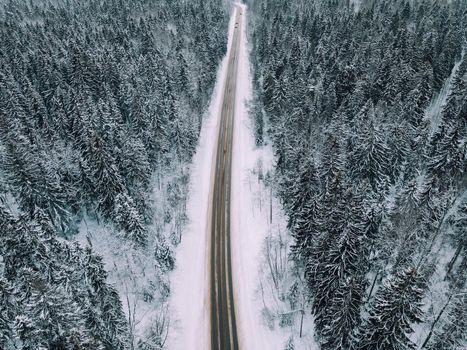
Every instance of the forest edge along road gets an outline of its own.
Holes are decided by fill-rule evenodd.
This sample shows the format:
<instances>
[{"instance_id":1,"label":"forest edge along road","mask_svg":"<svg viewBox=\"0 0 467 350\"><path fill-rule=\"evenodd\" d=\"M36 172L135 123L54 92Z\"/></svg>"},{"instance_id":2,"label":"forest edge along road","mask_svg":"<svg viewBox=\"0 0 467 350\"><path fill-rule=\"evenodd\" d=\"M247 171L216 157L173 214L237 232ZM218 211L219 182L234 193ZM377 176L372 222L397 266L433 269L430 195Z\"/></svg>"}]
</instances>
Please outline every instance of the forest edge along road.
<instances>
[{"instance_id":1,"label":"forest edge along road","mask_svg":"<svg viewBox=\"0 0 467 350\"><path fill-rule=\"evenodd\" d=\"M227 76L224 88L220 122L218 133L217 147L215 165L215 170L211 194L212 205L210 221L211 237L210 297L211 329L211 350L239 350L238 345L232 276L230 230L230 213L232 149L233 127L234 110L236 94L236 85L238 65L239 38L242 24L241 16L243 9L237 5L235 13L235 24L230 53L228 59Z\"/></svg>"}]
</instances>

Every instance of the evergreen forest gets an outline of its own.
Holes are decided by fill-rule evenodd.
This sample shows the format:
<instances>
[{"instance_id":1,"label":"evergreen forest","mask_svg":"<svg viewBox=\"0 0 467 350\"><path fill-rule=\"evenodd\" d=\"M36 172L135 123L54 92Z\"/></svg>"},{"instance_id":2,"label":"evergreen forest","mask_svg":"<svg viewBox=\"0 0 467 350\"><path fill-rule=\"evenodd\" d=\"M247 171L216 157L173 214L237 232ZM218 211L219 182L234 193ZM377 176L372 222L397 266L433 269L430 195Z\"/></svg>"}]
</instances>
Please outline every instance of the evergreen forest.
<instances>
[{"instance_id":1,"label":"evergreen forest","mask_svg":"<svg viewBox=\"0 0 467 350\"><path fill-rule=\"evenodd\" d=\"M305 281L305 288L299 289L294 282L280 297L288 302L292 311L298 297L306 299L306 311L314 316L316 338L322 350L395 350L418 349L461 350L467 347L467 301L466 286L467 264L467 58L465 54L467 27L467 2L460 0L445 1L439 0L350 1L256 0L250 2L254 100L251 108L257 146L271 142L275 156L275 187L287 216L287 227L293 239L289 257ZM291 340L285 349L294 348Z\"/></svg>"},{"instance_id":2,"label":"evergreen forest","mask_svg":"<svg viewBox=\"0 0 467 350\"><path fill-rule=\"evenodd\" d=\"M182 225L187 178L183 165L190 161L195 149L203 117L216 79L217 67L226 50L228 9L223 2L208 0L180 1L120 0L110 1L88 0L0 0L0 348L5 350L92 349L162 349L166 340L169 323L166 312L151 320L151 324L137 334L132 300L120 292L119 285L133 285L132 269L120 284L109 280L105 257L95 250L92 242L128 247L127 257L144 257L152 271L151 277L146 275L146 286L137 292L146 309L162 309L170 290L166 274L174 268L174 248L180 239L170 227ZM91 228L83 242L76 240L84 224ZM99 236L101 231L92 229L104 225L111 236ZM153 186L159 189L157 199L152 194Z\"/></svg>"}]
</instances>

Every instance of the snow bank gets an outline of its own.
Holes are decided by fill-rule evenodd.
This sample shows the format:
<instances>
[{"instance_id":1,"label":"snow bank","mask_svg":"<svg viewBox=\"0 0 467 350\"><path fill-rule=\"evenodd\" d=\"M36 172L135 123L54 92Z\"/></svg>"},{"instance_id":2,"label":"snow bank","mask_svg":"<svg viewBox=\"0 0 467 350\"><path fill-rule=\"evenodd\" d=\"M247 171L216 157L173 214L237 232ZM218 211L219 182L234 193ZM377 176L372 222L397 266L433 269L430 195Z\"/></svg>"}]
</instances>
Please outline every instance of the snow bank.
<instances>
[{"instance_id":1,"label":"snow bank","mask_svg":"<svg viewBox=\"0 0 467 350\"><path fill-rule=\"evenodd\" d=\"M262 314L266 303L270 302L270 297L260 292L260 281L264 279L264 273L259 271L264 262L263 248L267 237L279 232L286 233L286 221L277 198L273 197L262 179L262 175L273 169L273 154L270 146L256 148L248 111L248 104L252 96L248 45L246 31L247 18L246 5L235 4L242 7L244 15L239 56L233 143L232 176L231 230L232 248L232 266L235 297L235 307L240 348L244 350L282 350L290 336L298 332L287 328L269 328L264 321ZM167 346L171 350L202 350L209 349L210 332L209 287L209 259L210 237L207 233L207 228L210 211L210 197L211 183L222 101L222 92L225 82L227 66L227 61L225 57L221 64L208 115L204 121L197 150L192 162L190 190L187 208L189 222L177 251L177 268L171 275L172 294L170 300L172 316L172 327ZM297 349L314 349L312 338L313 334L313 325L310 317L304 317L304 331L308 336L294 342ZM232 39L235 11L231 18L229 28L229 52Z\"/></svg>"},{"instance_id":2,"label":"snow bank","mask_svg":"<svg viewBox=\"0 0 467 350\"><path fill-rule=\"evenodd\" d=\"M438 130L439 126L441 122L441 113L446 104L449 95L451 91L451 86L459 68L465 54L465 50L463 50L460 60L456 62L452 69L450 76L447 78L438 94L433 98L425 114L425 119L430 122L430 136L433 136Z\"/></svg>"},{"instance_id":3,"label":"snow bank","mask_svg":"<svg viewBox=\"0 0 467 350\"><path fill-rule=\"evenodd\" d=\"M268 172L272 171L274 158L271 146L256 147L254 137L252 121L249 116L248 105L252 98L252 80L250 74L249 49L247 37L247 7L242 4L236 4L243 8L244 20L242 30L239 60L233 144L232 177L232 211L231 216L232 262L235 296L235 305L240 346L241 350L283 350L288 340L292 337L295 349L318 349L314 341L314 327L311 315L305 314L303 325L303 337L299 339L299 329L296 322L282 328L275 324L267 324L262 312L271 306L280 308L287 312L285 304L275 298L275 293L269 290L270 284L265 258L265 247L267 240L283 238L289 239L286 227L286 219L279 202L266 184L265 177ZM284 248L286 261L289 249L288 243ZM286 262L287 266L286 271L290 271L290 262ZM294 315L295 319L300 319L299 315Z\"/></svg>"},{"instance_id":4,"label":"snow bank","mask_svg":"<svg viewBox=\"0 0 467 350\"><path fill-rule=\"evenodd\" d=\"M167 348L173 350L201 350L208 349L210 328L209 307L209 258L210 236L206 234L210 208L210 198L211 182L220 117L222 99L227 69L227 60L230 50L234 27L234 14L229 21L228 51L221 63L216 84L212 96L208 114L204 120L197 149L192 161L189 196L187 204L187 214L189 222L186 228L181 242L177 249L176 260L176 270L170 275L172 293L170 300L170 306L172 317L172 325Z\"/></svg>"},{"instance_id":5,"label":"snow bank","mask_svg":"<svg viewBox=\"0 0 467 350\"><path fill-rule=\"evenodd\" d=\"M260 282L263 278L264 273L259 270L263 260L263 249L266 238L274 232L285 232L285 219L281 211L277 199L273 197L261 179L269 171L273 169L273 155L271 147L266 146L261 148L255 146L252 122L248 114L248 104L252 96L252 92L248 45L246 32L247 18L246 5L238 5L243 7L244 19L242 30L239 60L233 143L232 178L232 216L231 225L232 253L232 261L235 295L235 305L240 348L246 350L283 350L290 335L290 330L285 328L270 329L265 323L262 314L264 307L264 296L260 290Z\"/></svg>"},{"instance_id":6,"label":"snow bank","mask_svg":"<svg viewBox=\"0 0 467 350\"><path fill-rule=\"evenodd\" d=\"M266 210L262 211L258 208L258 201L254 199L258 183L252 175L256 164L262 160L264 166L271 165L271 159L263 159L267 156L267 152L256 148L248 114L247 104L251 97L251 85L249 59L246 34L247 16L246 7L244 6L244 20L242 30L239 60L233 143L232 178L231 228L232 250L232 266L235 295L235 306L240 348L245 350L268 349L283 349L284 339L278 334L267 329L264 325L261 314L261 304L257 294L262 245L267 234L268 222Z\"/></svg>"}]
</instances>

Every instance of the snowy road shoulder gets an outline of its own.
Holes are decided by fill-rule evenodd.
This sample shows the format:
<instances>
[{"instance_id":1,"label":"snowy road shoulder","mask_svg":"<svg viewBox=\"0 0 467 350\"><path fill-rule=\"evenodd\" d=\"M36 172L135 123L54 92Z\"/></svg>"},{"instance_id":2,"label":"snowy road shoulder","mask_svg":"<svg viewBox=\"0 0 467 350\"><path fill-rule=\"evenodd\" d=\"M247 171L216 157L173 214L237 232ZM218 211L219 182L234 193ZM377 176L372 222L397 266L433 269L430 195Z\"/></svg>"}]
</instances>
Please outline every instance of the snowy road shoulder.
<instances>
[{"instance_id":1,"label":"snowy road shoulder","mask_svg":"<svg viewBox=\"0 0 467 350\"><path fill-rule=\"evenodd\" d=\"M256 148L248 108L252 95L252 90L247 33L247 9L245 5L237 4L243 8L245 24L242 28L238 71L233 142L231 224L233 281L235 292L235 308L240 347L244 350L282 350L290 335L289 329L269 328L263 318L264 302L259 292L261 276L260 267L264 259L263 248L267 237L273 231L285 232L285 219L276 198L272 198L263 181L258 181L258 169L265 173L273 168L273 158L271 146ZM207 233L211 193L211 182L222 100L222 91L225 84L227 65L227 61L224 57L218 73L218 78L212 98L208 116L204 121L197 150L192 162L190 191L187 207L189 222L177 251L176 269L171 276L172 294L170 300L172 314L172 326L168 343L168 349L199 350L209 349L210 322L209 313L209 257L210 237ZM229 48L232 41L235 14L234 12L229 25ZM274 228L270 220L271 210L274 217ZM272 200L269 209L265 205L266 200Z\"/></svg>"},{"instance_id":2,"label":"snowy road shoulder","mask_svg":"<svg viewBox=\"0 0 467 350\"><path fill-rule=\"evenodd\" d=\"M210 328L209 307L209 244L210 235L207 234L208 221L209 215L211 182L222 100L227 70L227 58L229 54L230 48L220 65L207 116L204 119L197 149L192 161L191 170L189 196L187 204L187 214L189 222L186 228L176 254L176 270L170 275L172 290L170 301L170 306L172 314L172 326L169 336L167 348L173 350L191 350L208 349ZM234 25L234 16L230 17L229 28L228 49L231 45Z\"/></svg>"},{"instance_id":3,"label":"snowy road shoulder","mask_svg":"<svg viewBox=\"0 0 467 350\"><path fill-rule=\"evenodd\" d=\"M231 236L232 242L232 257L237 323L240 347L245 350L283 350L290 339L297 335L294 341L296 349L317 349L314 339L314 327L311 315L307 314L303 321L303 337L299 338L299 330L294 324L281 328L277 322L267 324L263 314L269 306L281 308L290 313L282 302L278 301L274 292L264 291L262 287L269 282L270 274L266 262L265 246L267 242L287 237L286 218L278 199L266 184L265 177L268 172L273 171L274 158L271 144L256 148L253 130L252 120L249 115L249 108L252 98L252 80L250 75L249 48L247 36L247 27L245 24L242 31L238 72L237 93L233 144ZM288 244L283 248L284 268L288 260ZM243 7L245 16L244 21L248 24L248 14L246 5L239 5Z\"/></svg>"},{"instance_id":4,"label":"snowy road shoulder","mask_svg":"<svg viewBox=\"0 0 467 350\"><path fill-rule=\"evenodd\" d=\"M238 333L241 348L246 350L269 349L267 350L283 349L287 338L285 332L270 329L266 326L261 313L263 308L261 298L258 292L260 276L259 271L262 258L262 249L265 239L270 231L269 210L265 209L261 203L262 199L258 197L264 189L262 183L257 182L257 177L254 173L258 164L262 164L262 168L264 172L272 168L273 155L270 147L256 148L248 108L252 95L252 86L250 73L249 50L247 38L247 24L242 28L238 74L233 145L231 230L232 248L232 260ZM246 6L242 5L245 16L244 23L248 23L248 14Z\"/></svg>"}]
</instances>

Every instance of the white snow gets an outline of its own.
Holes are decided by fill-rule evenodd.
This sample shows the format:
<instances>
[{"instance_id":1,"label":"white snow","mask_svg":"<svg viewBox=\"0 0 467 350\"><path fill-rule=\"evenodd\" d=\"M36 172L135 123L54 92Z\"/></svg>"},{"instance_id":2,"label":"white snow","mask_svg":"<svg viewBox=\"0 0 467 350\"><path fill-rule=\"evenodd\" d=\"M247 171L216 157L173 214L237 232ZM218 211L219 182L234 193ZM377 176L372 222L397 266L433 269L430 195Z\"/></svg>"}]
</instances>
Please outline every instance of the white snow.
<instances>
[{"instance_id":1,"label":"white snow","mask_svg":"<svg viewBox=\"0 0 467 350\"><path fill-rule=\"evenodd\" d=\"M293 337L295 349L317 349L313 339L314 332L311 317L305 315L304 324L304 338L298 339L298 324L293 324L289 327L281 328L274 324L266 324L262 314L267 308L278 308L285 312L290 312L284 303L276 299L277 291L270 292L270 288L260 288L271 283L265 258L265 250L266 240L282 238L287 242L286 220L278 199L271 193L264 180L264 176L273 169L273 153L270 146L256 148L250 119L248 112L248 105L252 97L252 89L250 72L249 49L247 38L247 9L245 5L237 4L243 7L244 18L239 59L233 145L232 176L232 216L231 225L233 281L235 293L235 305L240 348L246 350L283 350L289 337ZM290 264L287 260L288 244L286 243L283 250L284 272L290 271ZM287 276L284 276L284 284L287 284Z\"/></svg>"},{"instance_id":2,"label":"white snow","mask_svg":"<svg viewBox=\"0 0 467 350\"><path fill-rule=\"evenodd\" d=\"M360 10L361 2L361 0L350 0L350 4L354 6L354 11L357 12Z\"/></svg>"},{"instance_id":3,"label":"white snow","mask_svg":"<svg viewBox=\"0 0 467 350\"><path fill-rule=\"evenodd\" d=\"M286 221L277 198L273 197L262 176L273 168L273 154L270 146L259 148L255 146L251 123L248 113L248 105L252 95L248 46L246 31L247 17L246 5L235 4L243 8L243 22L239 60L233 144L232 177L231 229L232 249L232 266L235 297L235 308L240 346L242 350L283 350L288 338L292 336L295 340L295 349L316 349L313 339L313 326L311 317L307 315L304 319L304 338L298 339L297 326L281 328L274 324L267 325L262 315L265 309L278 307L288 313L285 303L278 302L276 295L260 288L270 282L265 264L264 246L267 238L276 240L278 236L286 237ZM204 121L197 150L192 163L190 191L187 206L189 222L177 251L177 267L171 276L172 295L170 299L170 304L172 315L172 329L169 336L168 349L175 350L200 350L209 349L210 330L209 319L209 257L210 235L206 235L209 215L211 182L220 115L222 92L226 76L226 57L219 68L218 78L207 117ZM229 48L232 41L234 10L229 27ZM288 252L288 244L285 245L285 256ZM272 222L269 220L272 211Z\"/></svg>"},{"instance_id":4,"label":"white snow","mask_svg":"<svg viewBox=\"0 0 467 350\"><path fill-rule=\"evenodd\" d=\"M177 249L176 260L176 270L170 275L172 293L170 300L170 304L172 316L172 327L168 341L168 349L175 350L197 350L208 349L210 328L209 321L209 248L210 244L207 230L210 202L211 179L215 154L215 148L218 132L222 99L222 92L225 82L227 67L227 58L229 54L234 26L234 16L232 16L229 25L228 50L218 70L217 81L212 96L208 114L204 120L196 152L192 160L189 195L187 205L187 214L189 222L182 237L182 241Z\"/></svg>"},{"instance_id":5,"label":"white snow","mask_svg":"<svg viewBox=\"0 0 467 350\"><path fill-rule=\"evenodd\" d=\"M282 334L269 330L264 324L261 314L261 303L257 293L259 285L259 268L263 243L267 235L269 225L268 212L265 207L264 199L256 197L259 183L254 173L255 166L262 161L264 173L272 165L271 152L256 148L248 114L247 104L251 97L251 86L249 57L246 34L247 13L244 5L244 15L240 48L235 113L235 118L233 142L231 224L232 254L232 262L235 296L235 305L240 348L245 350L266 349L283 349L285 341Z\"/></svg>"},{"instance_id":6,"label":"white snow","mask_svg":"<svg viewBox=\"0 0 467 350\"><path fill-rule=\"evenodd\" d=\"M444 108L451 90L451 86L454 78L457 72L465 54L465 50L462 51L461 59L455 63L450 75L446 80L443 85L440 91L432 100L426 112L425 117L430 123L430 134L431 136L436 133L441 122L441 116L443 108Z\"/></svg>"},{"instance_id":7,"label":"white snow","mask_svg":"<svg viewBox=\"0 0 467 350\"><path fill-rule=\"evenodd\" d=\"M165 306L159 301L160 297L159 291L151 286L152 282L159 280L160 273L154 265L154 259L147 259L147 254L144 250L135 249L119 236L112 224L99 223L86 217L80 223L79 233L75 238L82 247L92 244L92 249L102 257L108 276L107 282L116 288L119 294L125 314L130 322L131 332L134 336L134 341L140 339L151 326L156 319L160 318L165 311ZM143 293L147 291L154 294L154 302L144 301Z\"/></svg>"}]
</instances>

